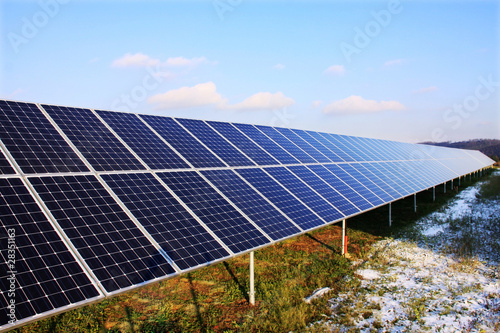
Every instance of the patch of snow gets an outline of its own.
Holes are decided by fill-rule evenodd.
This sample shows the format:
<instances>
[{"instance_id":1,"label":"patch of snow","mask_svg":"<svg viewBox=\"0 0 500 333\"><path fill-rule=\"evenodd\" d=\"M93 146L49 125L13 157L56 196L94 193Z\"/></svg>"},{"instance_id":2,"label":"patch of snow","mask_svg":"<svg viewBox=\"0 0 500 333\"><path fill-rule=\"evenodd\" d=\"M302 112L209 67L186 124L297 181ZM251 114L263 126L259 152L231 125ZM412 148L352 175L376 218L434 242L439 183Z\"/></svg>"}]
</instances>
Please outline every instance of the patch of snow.
<instances>
[{"instance_id":1,"label":"patch of snow","mask_svg":"<svg viewBox=\"0 0 500 333\"><path fill-rule=\"evenodd\" d=\"M371 269L361 269L354 272L359 275L364 279L367 280L372 280L381 278L379 272L376 271Z\"/></svg>"}]
</instances>

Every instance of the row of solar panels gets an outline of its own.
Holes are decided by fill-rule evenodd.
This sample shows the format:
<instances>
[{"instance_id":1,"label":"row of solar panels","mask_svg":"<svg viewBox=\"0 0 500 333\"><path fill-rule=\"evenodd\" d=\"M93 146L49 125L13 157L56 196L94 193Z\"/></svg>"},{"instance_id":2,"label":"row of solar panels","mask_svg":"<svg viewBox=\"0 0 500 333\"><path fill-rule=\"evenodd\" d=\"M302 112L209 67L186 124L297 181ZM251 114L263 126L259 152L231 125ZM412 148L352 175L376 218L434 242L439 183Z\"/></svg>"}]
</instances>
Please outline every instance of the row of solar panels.
<instances>
[{"instance_id":1,"label":"row of solar panels","mask_svg":"<svg viewBox=\"0 0 500 333\"><path fill-rule=\"evenodd\" d=\"M0 101L0 135L2 151L0 158L0 216L2 223L0 277L1 330L65 310L154 281L172 276L241 254L343 219L485 167L494 162L479 152L442 148L279 128L172 118L4 101ZM12 301L11 275L15 276L15 322L11 323ZM9 239L14 239L16 249L11 262L7 246Z\"/></svg>"}]
</instances>

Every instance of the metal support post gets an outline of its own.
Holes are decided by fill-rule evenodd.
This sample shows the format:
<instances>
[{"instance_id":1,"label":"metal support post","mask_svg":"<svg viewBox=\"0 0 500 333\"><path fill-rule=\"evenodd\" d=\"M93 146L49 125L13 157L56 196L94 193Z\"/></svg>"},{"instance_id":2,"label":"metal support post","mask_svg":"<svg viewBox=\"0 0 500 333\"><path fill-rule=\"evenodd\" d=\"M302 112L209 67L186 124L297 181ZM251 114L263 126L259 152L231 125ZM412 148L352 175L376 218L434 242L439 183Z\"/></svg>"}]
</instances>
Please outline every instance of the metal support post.
<instances>
[{"instance_id":1,"label":"metal support post","mask_svg":"<svg viewBox=\"0 0 500 333\"><path fill-rule=\"evenodd\" d=\"M417 206L416 194L416 192L414 195L414 211L416 214L417 210Z\"/></svg>"},{"instance_id":2,"label":"metal support post","mask_svg":"<svg viewBox=\"0 0 500 333\"><path fill-rule=\"evenodd\" d=\"M453 180L452 178L451 183L450 189L453 190Z\"/></svg>"},{"instance_id":3,"label":"metal support post","mask_svg":"<svg viewBox=\"0 0 500 333\"><path fill-rule=\"evenodd\" d=\"M435 185L433 188L433 203L435 200Z\"/></svg>"},{"instance_id":4,"label":"metal support post","mask_svg":"<svg viewBox=\"0 0 500 333\"><path fill-rule=\"evenodd\" d=\"M345 244L346 228L346 221L345 218L342 222L342 249L341 251L342 255L345 255Z\"/></svg>"},{"instance_id":5,"label":"metal support post","mask_svg":"<svg viewBox=\"0 0 500 333\"><path fill-rule=\"evenodd\" d=\"M391 227L392 223L392 219L391 215L392 211L392 203L389 203L389 227Z\"/></svg>"},{"instance_id":6,"label":"metal support post","mask_svg":"<svg viewBox=\"0 0 500 333\"><path fill-rule=\"evenodd\" d=\"M458 181L458 186L461 186L461 176L459 176Z\"/></svg>"},{"instance_id":7,"label":"metal support post","mask_svg":"<svg viewBox=\"0 0 500 333\"><path fill-rule=\"evenodd\" d=\"M253 251L251 252L250 253L250 281L249 302L251 306L255 305L255 299L254 280L254 251Z\"/></svg>"},{"instance_id":8,"label":"metal support post","mask_svg":"<svg viewBox=\"0 0 500 333\"><path fill-rule=\"evenodd\" d=\"M444 182L444 193L446 193L446 182Z\"/></svg>"}]
</instances>

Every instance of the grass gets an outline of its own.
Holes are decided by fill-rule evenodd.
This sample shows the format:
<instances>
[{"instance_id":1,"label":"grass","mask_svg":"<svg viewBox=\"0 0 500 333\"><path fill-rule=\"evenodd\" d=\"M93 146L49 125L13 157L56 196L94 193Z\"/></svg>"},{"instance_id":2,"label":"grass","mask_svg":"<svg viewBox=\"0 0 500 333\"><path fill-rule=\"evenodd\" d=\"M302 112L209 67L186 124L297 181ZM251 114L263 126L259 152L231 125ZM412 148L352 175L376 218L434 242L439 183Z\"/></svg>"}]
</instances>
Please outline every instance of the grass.
<instances>
[{"instance_id":1,"label":"grass","mask_svg":"<svg viewBox=\"0 0 500 333\"><path fill-rule=\"evenodd\" d=\"M360 283L354 276L355 266L347 259L341 256L341 226L332 225L310 233L290 239L255 252L256 306L250 306L248 302L248 256L246 255L174 278L156 283L109 299L21 327L16 332L203 332L287 332L292 331L323 332L326 328L319 323L310 326L331 312L330 305L326 300L346 290L360 289ZM365 259L374 242L403 230L420 218L446 204L457 192L449 190L449 183L447 192L442 194L442 186L436 189L436 201L432 202L432 190L422 192L417 195L418 212L413 212L413 196L392 203L392 228L388 228L388 209L387 205L348 220L349 252L354 260ZM344 310L341 320L351 322L360 317L370 316L376 309L364 308L351 311L348 305L360 301L352 299L338 305ZM309 296L314 290L326 286L332 290L321 298L308 305L302 299ZM412 303L412 316L418 320L423 310L424 301ZM484 189L480 196L493 197L495 190ZM462 180L462 186L473 184L479 179L474 177L471 182Z\"/></svg>"}]
</instances>

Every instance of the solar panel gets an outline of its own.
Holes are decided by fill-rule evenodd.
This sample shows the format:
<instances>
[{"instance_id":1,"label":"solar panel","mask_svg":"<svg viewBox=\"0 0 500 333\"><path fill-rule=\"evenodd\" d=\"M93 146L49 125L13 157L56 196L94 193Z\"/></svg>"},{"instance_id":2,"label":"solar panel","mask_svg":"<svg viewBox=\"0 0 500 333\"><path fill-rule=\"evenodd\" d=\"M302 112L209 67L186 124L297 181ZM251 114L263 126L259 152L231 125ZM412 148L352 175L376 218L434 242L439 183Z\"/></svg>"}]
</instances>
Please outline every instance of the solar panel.
<instances>
[{"instance_id":1,"label":"solar panel","mask_svg":"<svg viewBox=\"0 0 500 333\"><path fill-rule=\"evenodd\" d=\"M242 124L232 124L236 127L247 136L263 149L265 150L278 161L283 164L296 164L300 163L299 161L282 148L256 128L252 125Z\"/></svg>"},{"instance_id":2,"label":"solar panel","mask_svg":"<svg viewBox=\"0 0 500 333\"><path fill-rule=\"evenodd\" d=\"M273 206L268 202L257 192L253 189L231 170L208 170L201 173L234 203L253 221L267 234L275 241L300 232L301 230Z\"/></svg>"},{"instance_id":3,"label":"solar panel","mask_svg":"<svg viewBox=\"0 0 500 333\"><path fill-rule=\"evenodd\" d=\"M256 125L256 127L281 147L283 148L295 158L299 160L302 163L317 163L317 161L280 133L274 128L267 126L262 126Z\"/></svg>"},{"instance_id":4,"label":"solar panel","mask_svg":"<svg viewBox=\"0 0 500 333\"><path fill-rule=\"evenodd\" d=\"M283 187L261 169L237 169L236 172L240 175L291 219L304 230L309 230L324 224L325 222L321 219Z\"/></svg>"},{"instance_id":5,"label":"solar panel","mask_svg":"<svg viewBox=\"0 0 500 333\"><path fill-rule=\"evenodd\" d=\"M299 178L318 193L344 215L347 216L355 214L361 211L356 207L336 190L332 186L327 183L305 166L291 166L287 168L291 171Z\"/></svg>"},{"instance_id":6,"label":"solar panel","mask_svg":"<svg viewBox=\"0 0 500 333\"><path fill-rule=\"evenodd\" d=\"M202 142L230 166L251 166L255 164L246 157L215 131L202 121L201 120L183 119L177 119L182 125Z\"/></svg>"},{"instance_id":7,"label":"solar panel","mask_svg":"<svg viewBox=\"0 0 500 333\"><path fill-rule=\"evenodd\" d=\"M214 167L222 167L227 166L220 159L211 152L190 134L173 119L168 117L151 116L146 115L139 116L143 119L158 133L180 154L192 164L195 168Z\"/></svg>"},{"instance_id":8,"label":"solar panel","mask_svg":"<svg viewBox=\"0 0 500 333\"><path fill-rule=\"evenodd\" d=\"M293 131L289 129L285 128L273 128L301 149L311 157L318 162L323 163L328 163L333 162L328 158L321 152L307 142L298 135Z\"/></svg>"},{"instance_id":9,"label":"solar panel","mask_svg":"<svg viewBox=\"0 0 500 333\"><path fill-rule=\"evenodd\" d=\"M0 238L2 242L0 253L1 260L0 265L0 327L4 325L45 313L64 307L75 306L86 301L98 299L101 295L53 227L20 178L0 179Z\"/></svg>"},{"instance_id":10,"label":"solar panel","mask_svg":"<svg viewBox=\"0 0 500 333\"><path fill-rule=\"evenodd\" d=\"M338 220L345 216L324 199L287 169L283 167L277 167L275 168L266 168L265 171L269 173L274 178L285 187L311 209L328 223Z\"/></svg>"},{"instance_id":11,"label":"solar panel","mask_svg":"<svg viewBox=\"0 0 500 333\"><path fill-rule=\"evenodd\" d=\"M134 114L117 112L103 111L97 110L98 114L125 142L151 169L168 169L189 168L189 165L152 131L147 126L143 121Z\"/></svg>"},{"instance_id":12,"label":"solar panel","mask_svg":"<svg viewBox=\"0 0 500 333\"><path fill-rule=\"evenodd\" d=\"M218 132L222 135L234 145L240 149L244 153L256 163L259 165L273 165L280 164L278 161L261 148L246 136L230 123L217 122L213 121L208 121L207 123Z\"/></svg>"},{"instance_id":13,"label":"solar panel","mask_svg":"<svg viewBox=\"0 0 500 333\"><path fill-rule=\"evenodd\" d=\"M29 103L0 101L0 138L3 143L24 173L76 172L83 171L89 171L83 162L77 155L35 104Z\"/></svg>"},{"instance_id":14,"label":"solar panel","mask_svg":"<svg viewBox=\"0 0 500 333\"><path fill-rule=\"evenodd\" d=\"M196 172L191 171L184 172L173 172L159 173L160 178L175 192L180 199L184 201L199 218L226 244L233 253L239 253L257 247L264 245L270 242L257 228L238 211L206 181Z\"/></svg>"},{"instance_id":15,"label":"solar panel","mask_svg":"<svg viewBox=\"0 0 500 333\"><path fill-rule=\"evenodd\" d=\"M121 208L95 176L78 175L74 176L33 177L29 179L49 210L104 288L109 293L174 273L175 271L167 261Z\"/></svg>"},{"instance_id":16,"label":"solar panel","mask_svg":"<svg viewBox=\"0 0 500 333\"><path fill-rule=\"evenodd\" d=\"M230 258L332 223L491 165L493 161L479 152L282 128L185 119L7 101L0 101L0 239L9 241L11 230L15 230L16 283L16 322L9 323L9 250L0 249L0 332L50 315Z\"/></svg>"},{"instance_id":17,"label":"solar panel","mask_svg":"<svg viewBox=\"0 0 500 333\"><path fill-rule=\"evenodd\" d=\"M4 154L0 149L0 175L14 174L16 173L14 169L12 167L7 159L4 155Z\"/></svg>"},{"instance_id":18,"label":"solar panel","mask_svg":"<svg viewBox=\"0 0 500 333\"><path fill-rule=\"evenodd\" d=\"M371 203L352 188L342 179L324 166L322 165L313 165L307 167L323 180L332 186L341 193L351 202L357 207L362 210L366 210L372 208L373 206Z\"/></svg>"},{"instance_id":19,"label":"solar panel","mask_svg":"<svg viewBox=\"0 0 500 333\"><path fill-rule=\"evenodd\" d=\"M142 225L180 269L186 269L211 262L230 255L172 195L153 175L142 173L140 174L111 174L102 176L105 181Z\"/></svg>"},{"instance_id":20,"label":"solar panel","mask_svg":"<svg viewBox=\"0 0 500 333\"><path fill-rule=\"evenodd\" d=\"M46 105L42 105L45 110L92 166L97 171L141 170L146 169L91 111L87 109L65 107Z\"/></svg>"},{"instance_id":21,"label":"solar panel","mask_svg":"<svg viewBox=\"0 0 500 333\"><path fill-rule=\"evenodd\" d=\"M321 138L314 137L311 132L300 130L290 129L297 135L312 146L317 150L327 157L329 161L334 162L343 162L343 159L342 159L325 145L325 142L320 142Z\"/></svg>"}]
</instances>

